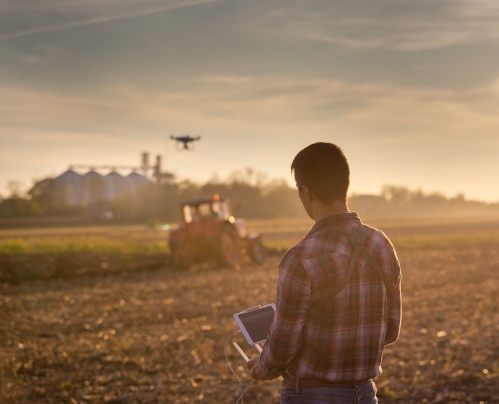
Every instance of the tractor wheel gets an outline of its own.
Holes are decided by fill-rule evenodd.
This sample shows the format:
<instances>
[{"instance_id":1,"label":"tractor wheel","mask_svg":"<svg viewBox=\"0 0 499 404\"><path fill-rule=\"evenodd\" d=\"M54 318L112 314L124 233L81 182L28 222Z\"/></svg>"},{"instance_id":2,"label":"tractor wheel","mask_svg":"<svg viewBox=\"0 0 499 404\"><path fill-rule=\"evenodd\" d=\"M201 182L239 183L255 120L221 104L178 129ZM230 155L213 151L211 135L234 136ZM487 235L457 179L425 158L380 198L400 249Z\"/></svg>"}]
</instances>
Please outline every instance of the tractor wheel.
<instances>
[{"instance_id":1,"label":"tractor wheel","mask_svg":"<svg viewBox=\"0 0 499 404\"><path fill-rule=\"evenodd\" d=\"M183 240L177 243L172 243L170 246L172 261L174 266L179 269L184 269L188 268L191 264L190 256L186 240Z\"/></svg>"},{"instance_id":2,"label":"tractor wheel","mask_svg":"<svg viewBox=\"0 0 499 404\"><path fill-rule=\"evenodd\" d=\"M240 258L241 252L241 248L239 235L236 228L232 225L226 224L222 228L218 238L218 247L219 251L218 256L218 260L222 265L232 267L238 264Z\"/></svg>"},{"instance_id":3,"label":"tractor wheel","mask_svg":"<svg viewBox=\"0 0 499 404\"><path fill-rule=\"evenodd\" d=\"M262 265L266 260L267 256L267 252L265 247L260 239L257 239L252 243L251 248L250 247L248 253L251 259L256 263L260 265Z\"/></svg>"}]
</instances>

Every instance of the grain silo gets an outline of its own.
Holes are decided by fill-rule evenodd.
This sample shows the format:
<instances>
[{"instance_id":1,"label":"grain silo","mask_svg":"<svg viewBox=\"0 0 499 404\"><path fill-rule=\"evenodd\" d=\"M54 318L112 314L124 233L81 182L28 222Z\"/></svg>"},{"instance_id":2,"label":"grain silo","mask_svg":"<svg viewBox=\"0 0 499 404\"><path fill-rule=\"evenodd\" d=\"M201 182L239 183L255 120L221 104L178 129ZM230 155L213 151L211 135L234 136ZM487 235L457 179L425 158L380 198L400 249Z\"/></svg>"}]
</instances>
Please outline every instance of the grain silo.
<instances>
[{"instance_id":1,"label":"grain silo","mask_svg":"<svg viewBox=\"0 0 499 404\"><path fill-rule=\"evenodd\" d=\"M81 175L71 169L69 169L54 179L55 189L58 198L60 198L60 201L69 206L77 206L82 204L84 196L83 187L83 179Z\"/></svg>"}]
</instances>

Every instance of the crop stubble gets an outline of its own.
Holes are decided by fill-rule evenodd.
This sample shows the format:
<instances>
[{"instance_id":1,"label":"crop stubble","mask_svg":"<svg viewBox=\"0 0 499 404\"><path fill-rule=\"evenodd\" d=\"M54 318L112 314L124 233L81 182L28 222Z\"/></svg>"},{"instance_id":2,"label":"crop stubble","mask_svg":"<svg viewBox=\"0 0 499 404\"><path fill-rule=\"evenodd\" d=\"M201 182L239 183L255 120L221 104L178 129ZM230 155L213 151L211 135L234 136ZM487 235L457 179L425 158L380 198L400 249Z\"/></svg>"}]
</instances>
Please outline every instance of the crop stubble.
<instances>
[{"instance_id":1,"label":"crop stubble","mask_svg":"<svg viewBox=\"0 0 499 404\"><path fill-rule=\"evenodd\" d=\"M0 289L0 402L5 403L234 403L240 394L240 385L227 366L224 355L224 344L236 327L231 313L258 303L272 302L275 298L276 274L279 254L271 256L266 267L254 266L246 262L237 270L204 266L180 272L168 266L165 256L158 254L156 264L141 267L139 256L127 257L127 271L119 271L119 257L115 257L114 264L73 276L52 277L14 284L3 284ZM480 248L398 250L403 270L403 327L399 341L386 349L383 363L384 373L377 381L380 403L492 403L498 400L499 344L497 337L499 320L498 277L499 252L490 246ZM251 384L244 398L245 402L275 403L280 389L280 381ZM229 361L245 388L250 381L242 360L229 343L227 350ZM237 334L232 340L244 343Z\"/></svg>"}]
</instances>

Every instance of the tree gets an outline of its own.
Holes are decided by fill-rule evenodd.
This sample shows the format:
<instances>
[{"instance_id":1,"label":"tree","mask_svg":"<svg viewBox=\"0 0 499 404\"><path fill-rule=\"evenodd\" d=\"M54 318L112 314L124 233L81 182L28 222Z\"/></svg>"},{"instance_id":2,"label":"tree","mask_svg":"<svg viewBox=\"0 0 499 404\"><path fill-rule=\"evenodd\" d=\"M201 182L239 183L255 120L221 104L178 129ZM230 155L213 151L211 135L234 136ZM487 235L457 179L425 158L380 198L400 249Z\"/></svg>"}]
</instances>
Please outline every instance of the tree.
<instances>
[{"instance_id":1,"label":"tree","mask_svg":"<svg viewBox=\"0 0 499 404\"><path fill-rule=\"evenodd\" d=\"M283 180L275 180L266 184L262 192L262 204L265 208L261 210L260 217L276 218L295 217L307 216L303 208L298 196L295 188L290 188L288 184Z\"/></svg>"},{"instance_id":2,"label":"tree","mask_svg":"<svg viewBox=\"0 0 499 404\"><path fill-rule=\"evenodd\" d=\"M40 206L35 201L18 197L13 196L0 201L0 217L5 218L10 218L14 217L18 218L25 217L34 217L42 215L42 210Z\"/></svg>"}]
</instances>

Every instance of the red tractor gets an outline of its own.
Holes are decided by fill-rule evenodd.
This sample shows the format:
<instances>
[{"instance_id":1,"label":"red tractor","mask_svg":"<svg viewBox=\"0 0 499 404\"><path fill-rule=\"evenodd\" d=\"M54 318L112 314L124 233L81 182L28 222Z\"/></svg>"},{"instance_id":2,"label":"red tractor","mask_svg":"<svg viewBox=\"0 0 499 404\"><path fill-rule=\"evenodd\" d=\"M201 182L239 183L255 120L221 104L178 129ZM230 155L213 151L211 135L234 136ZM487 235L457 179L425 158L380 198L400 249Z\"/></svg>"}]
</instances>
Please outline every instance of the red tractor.
<instances>
[{"instance_id":1,"label":"red tractor","mask_svg":"<svg viewBox=\"0 0 499 404\"><path fill-rule=\"evenodd\" d=\"M266 250L261 241L261 236L256 233L247 234L244 220L234 218L229 200L221 198L216 194L211 198L202 198L184 202L181 206L182 219L183 223L171 231L169 237L169 245L174 265L184 267L192 263L210 260L225 266L236 266L240 260L243 251L255 262L261 264L265 262L266 256Z\"/></svg>"}]
</instances>

